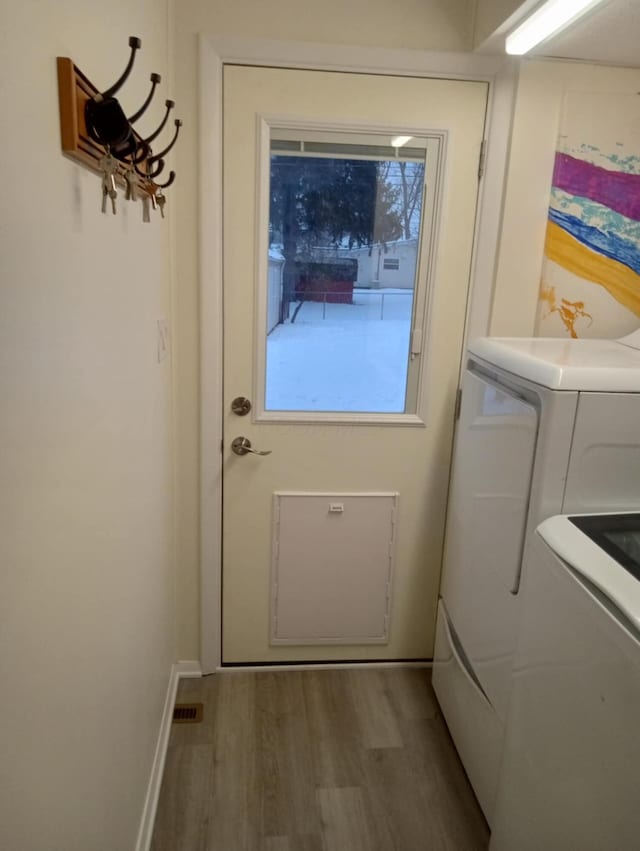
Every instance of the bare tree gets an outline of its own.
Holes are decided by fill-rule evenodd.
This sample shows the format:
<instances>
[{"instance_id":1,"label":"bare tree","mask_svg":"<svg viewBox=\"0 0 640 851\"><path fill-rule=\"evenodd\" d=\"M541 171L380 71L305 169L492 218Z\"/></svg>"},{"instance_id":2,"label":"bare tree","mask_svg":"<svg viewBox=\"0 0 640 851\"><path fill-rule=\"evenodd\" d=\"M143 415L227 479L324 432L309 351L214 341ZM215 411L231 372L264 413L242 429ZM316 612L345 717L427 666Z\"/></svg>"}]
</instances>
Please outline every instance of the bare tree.
<instances>
[{"instance_id":1,"label":"bare tree","mask_svg":"<svg viewBox=\"0 0 640 851\"><path fill-rule=\"evenodd\" d=\"M401 213L404 231L404 239L410 239L413 235L413 228L414 214L421 212L424 178L424 163L409 163L405 161L398 162L401 181L402 202Z\"/></svg>"}]
</instances>

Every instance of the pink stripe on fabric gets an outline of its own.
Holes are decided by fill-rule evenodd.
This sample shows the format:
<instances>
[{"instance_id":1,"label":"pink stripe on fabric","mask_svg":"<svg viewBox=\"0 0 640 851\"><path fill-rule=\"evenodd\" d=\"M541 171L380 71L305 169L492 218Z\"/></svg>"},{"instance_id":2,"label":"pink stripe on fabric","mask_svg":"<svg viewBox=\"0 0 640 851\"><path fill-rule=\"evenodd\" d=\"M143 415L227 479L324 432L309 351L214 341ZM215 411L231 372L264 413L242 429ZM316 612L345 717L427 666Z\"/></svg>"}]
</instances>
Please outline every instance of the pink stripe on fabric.
<instances>
[{"instance_id":1,"label":"pink stripe on fabric","mask_svg":"<svg viewBox=\"0 0 640 851\"><path fill-rule=\"evenodd\" d=\"M601 204L633 220L640 221L640 174L631 174L609 170L577 159L566 154L556 152L553 180L553 186L568 193L588 198Z\"/></svg>"}]
</instances>

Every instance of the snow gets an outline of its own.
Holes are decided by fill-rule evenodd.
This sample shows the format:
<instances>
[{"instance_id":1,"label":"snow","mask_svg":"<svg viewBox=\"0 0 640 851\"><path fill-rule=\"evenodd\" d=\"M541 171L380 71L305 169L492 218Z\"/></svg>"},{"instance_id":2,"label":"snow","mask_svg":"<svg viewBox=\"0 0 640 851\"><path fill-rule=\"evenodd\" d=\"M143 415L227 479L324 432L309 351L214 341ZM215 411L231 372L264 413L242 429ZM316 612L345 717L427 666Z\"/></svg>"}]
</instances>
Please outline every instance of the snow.
<instances>
[{"instance_id":1,"label":"snow","mask_svg":"<svg viewBox=\"0 0 640 851\"><path fill-rule=\"evenodd\" d=\"M278 325L267 338L267 366L266 409L286 411L383 412L404 412L413 296L413 290L387 288L383 290L354 290L354 304L304 302L294 322ZM290 314L294 311L296 305L291 305Z\"/></svg>"}]
</instances>

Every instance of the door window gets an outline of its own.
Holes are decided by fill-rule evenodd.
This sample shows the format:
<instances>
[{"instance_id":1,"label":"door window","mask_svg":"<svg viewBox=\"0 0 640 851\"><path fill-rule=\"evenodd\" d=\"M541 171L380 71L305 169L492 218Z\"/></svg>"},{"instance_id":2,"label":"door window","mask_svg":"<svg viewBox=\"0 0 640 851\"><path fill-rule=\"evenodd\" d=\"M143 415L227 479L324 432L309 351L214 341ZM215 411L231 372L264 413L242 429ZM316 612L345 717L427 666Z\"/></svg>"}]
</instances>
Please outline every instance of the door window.
<instances>
[{"instance_id":1,"label":"door window","mask_svg":"<svg viewBox=\"0 0 640 851\"><path fill-rule=\"evenodd\" d=\"M264 322L264 410L268 412L322 412L380 414L415 413L417 369L411 370L412 359L419 351L413 331L424 321L417 297L424 217L433 192L429 193L429 175L437 166L438 140L403 135L297 130L271 127L269 140L268 219L268 247Z\"/></svg>"}]
</instances>

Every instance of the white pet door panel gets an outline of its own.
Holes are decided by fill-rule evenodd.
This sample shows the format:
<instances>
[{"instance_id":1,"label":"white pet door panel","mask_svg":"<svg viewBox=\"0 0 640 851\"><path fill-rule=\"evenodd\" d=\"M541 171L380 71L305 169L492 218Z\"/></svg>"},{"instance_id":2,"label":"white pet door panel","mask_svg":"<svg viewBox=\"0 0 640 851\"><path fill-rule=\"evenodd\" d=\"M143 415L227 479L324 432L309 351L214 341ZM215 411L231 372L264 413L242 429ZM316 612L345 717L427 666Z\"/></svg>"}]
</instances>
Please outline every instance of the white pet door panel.
<instances>
[{"instance_id":1,"label":"white pet door panel","mask_svg":"<svg viewBox=\"0 0 640 851\"><path fill-rule=\"evenodd\" d=\"M273 558L271 610L271 644L362 644L388 643L397 493L339 494L276 493L274 499Z\"/></svg>"}]
</instances>

